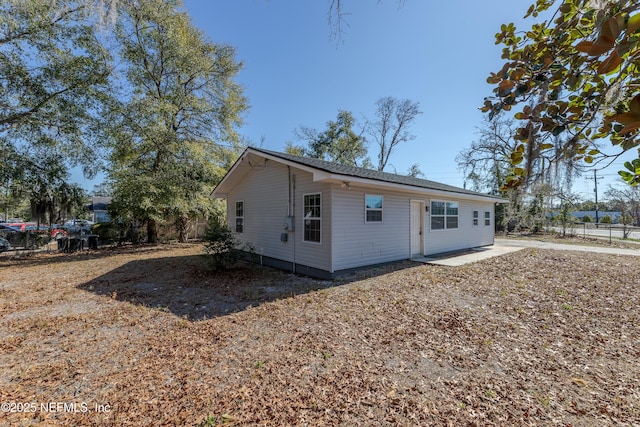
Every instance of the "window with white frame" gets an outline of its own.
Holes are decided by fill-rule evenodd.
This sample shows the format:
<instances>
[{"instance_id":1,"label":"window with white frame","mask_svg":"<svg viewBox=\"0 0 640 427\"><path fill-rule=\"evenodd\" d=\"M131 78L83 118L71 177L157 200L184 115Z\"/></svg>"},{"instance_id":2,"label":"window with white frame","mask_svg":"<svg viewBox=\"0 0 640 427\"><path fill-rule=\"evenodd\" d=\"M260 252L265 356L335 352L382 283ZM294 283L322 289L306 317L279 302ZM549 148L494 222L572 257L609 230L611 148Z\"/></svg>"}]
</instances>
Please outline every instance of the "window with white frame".
<instances>
[{"instance_id":1,"label":"window with white frame","mask_svg":"<svg viewBox=\"0 0 640 427\"><path fill-rule=\"evenodd\" d=\"M473 226L478 226L479 222L479 211L475 210L473 212Z\"/></svg>"},{"instance_id":2,"label":"window with white frame","mask_svg":"<svg viewBox=\"0 0 640 427\"><path fill-rule=\"evenodd\" d=\"M321 243L321 193L315 193L313 194L306 194L303 196L304 218L304 223L303 240L307 242L312 242Z\"/></svg>"},{"instance_id":3,"label":"window with white frame","mask_svg":"<svg viewBox=\"0 0 640 427\"><path fill-rule=\"evenodd\" d=\"M379 195L365 195L365 222L382 222L383 214L383 196Z\"/></svg>"},{"instance_id":4,"label":"window with white frame","mask_svg":"<svg viewBox=\"0 0 640 427\"><path fill-rule=\"evenodd\" d=\"M243 233L244 207L244 201L236 201L235 206L235 231L238 233Z\"/></svg>"},{"instance_id":5,"label":"window with white frame","mask_svg":"<svg viewBox=\"0 0 640 427\"><path fill-rule=\"evenodd\" d=\"M485 211L484 214L485 222L485 226L490 226L491 224L491 215L490 211Z\"/></svg>"},{"instance_id":6,"label":"window with white frame","mask_svg":"<svg viewBox=\"0 0 640 427\"><path fill-rule=\"evenodd\" d=\"M436 201L431 201L431 230L458 229L458 202Z\"/></svg>"}]
</instances>

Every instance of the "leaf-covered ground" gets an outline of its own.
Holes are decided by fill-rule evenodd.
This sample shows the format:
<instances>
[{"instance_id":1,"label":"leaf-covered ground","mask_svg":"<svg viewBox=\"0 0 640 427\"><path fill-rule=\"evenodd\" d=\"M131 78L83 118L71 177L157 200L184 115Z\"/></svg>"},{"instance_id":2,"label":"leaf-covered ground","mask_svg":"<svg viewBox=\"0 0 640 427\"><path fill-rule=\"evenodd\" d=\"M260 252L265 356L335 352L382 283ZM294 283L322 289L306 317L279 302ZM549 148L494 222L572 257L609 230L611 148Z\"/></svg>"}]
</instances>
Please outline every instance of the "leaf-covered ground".
<instances>
[{"instance_id":1,"label":"leaf-covered ground","mask_svg":"<svg viewBox=\"0 0 640 427\"><path fill-rule=\"evenodd\" d=\"M45 254L19 259L0 258L0 425L200 426L205 425L456 425L640 425L640 258L632 257L529 249L461 267L445 267L407 262L361 272L332 282L314 280L252 265L222 274L209 270L198 245L96 251L82 254Z\"/></svg>"}]
</instances>

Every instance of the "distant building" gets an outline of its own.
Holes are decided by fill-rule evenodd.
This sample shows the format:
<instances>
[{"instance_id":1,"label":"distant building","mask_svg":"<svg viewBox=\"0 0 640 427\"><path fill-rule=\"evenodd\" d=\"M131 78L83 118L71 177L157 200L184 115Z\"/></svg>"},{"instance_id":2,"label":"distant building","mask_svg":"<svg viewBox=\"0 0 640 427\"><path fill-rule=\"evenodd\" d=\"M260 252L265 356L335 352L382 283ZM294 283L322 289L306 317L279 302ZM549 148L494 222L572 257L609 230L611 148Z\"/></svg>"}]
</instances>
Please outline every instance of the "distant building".
<instances>
[{"instance_id":1,"label":"distant building","mask_svg":"<svg viewBox=\"0 0 640 427\"><path fill-rule=\"evenodd\" d=\"M108 206L113 198L111 197L93 196L91 199L91 203L87 207L91 215L91 219L94 223L109 222L110 218L108 212Z\"/></svg>"},{"instance_id":2,"label":"distant building","mask_svg":"<svg viewBox=\"0 0 640 427\"><path fill-rule=\"evenodd\" d=\"M598 219L601 220L605 216L611 217L613 223L617 223L621 221L622 214L621 212L609 211L598 211ZM589 216L594 223L596 220L596 211L594 210L592 211L580 211L572 212L571 215L582 221L584 216Z\"/></svg>"}]
</instances>

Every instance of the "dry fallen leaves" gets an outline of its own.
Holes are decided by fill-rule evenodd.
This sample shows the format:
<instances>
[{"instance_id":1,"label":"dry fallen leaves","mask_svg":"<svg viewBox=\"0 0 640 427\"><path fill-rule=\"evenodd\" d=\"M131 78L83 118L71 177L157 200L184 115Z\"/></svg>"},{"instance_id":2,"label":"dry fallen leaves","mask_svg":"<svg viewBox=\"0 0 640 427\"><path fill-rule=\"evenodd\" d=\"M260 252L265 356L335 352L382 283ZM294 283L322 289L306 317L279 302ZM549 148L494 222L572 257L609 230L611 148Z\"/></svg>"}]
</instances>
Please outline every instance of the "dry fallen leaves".
<instances>
[{"instance_id":1,"label":"dry fallen leaves","mask_svg":"<svg viewBox=\"0 0 640 427\"><path fill-rule=\"evenodd\" d=\"M332 282L314 280L252 265L220 274L210 271L197 244L97 251L92 253L40 255L24 259L0 261L0 402L38 403L36 412L0 412L0 425L99 425L103 426L200 425L635 425L640 423L640 269L637 258L574 252L527 250L456 268L408 263L365 270ZM87 403L87 411L62 407L63 411L42 411L40 403Z\"/></svg>"}]
</instances>

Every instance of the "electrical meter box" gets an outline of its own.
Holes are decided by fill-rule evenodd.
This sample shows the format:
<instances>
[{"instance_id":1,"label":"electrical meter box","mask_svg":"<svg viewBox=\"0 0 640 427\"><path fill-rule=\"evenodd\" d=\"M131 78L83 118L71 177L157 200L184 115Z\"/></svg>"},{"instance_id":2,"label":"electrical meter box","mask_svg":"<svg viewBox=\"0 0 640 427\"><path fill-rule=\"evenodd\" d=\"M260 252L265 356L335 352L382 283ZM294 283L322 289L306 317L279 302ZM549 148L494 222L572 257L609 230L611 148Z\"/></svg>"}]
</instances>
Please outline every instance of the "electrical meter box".
<instances>
[{"instance_id":1,"label":"electrical meter box","mask_svg":"<svg viewBox=\"0 0 640 427\"><path fill-rule=\"evenodd\" d=\"M295 221L294 220L294 216L286 216L284 219L284 221L283 226L286 231L293 232L294 230L294 225Z\"/></svg>"}]
</instances>

